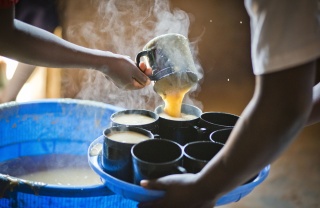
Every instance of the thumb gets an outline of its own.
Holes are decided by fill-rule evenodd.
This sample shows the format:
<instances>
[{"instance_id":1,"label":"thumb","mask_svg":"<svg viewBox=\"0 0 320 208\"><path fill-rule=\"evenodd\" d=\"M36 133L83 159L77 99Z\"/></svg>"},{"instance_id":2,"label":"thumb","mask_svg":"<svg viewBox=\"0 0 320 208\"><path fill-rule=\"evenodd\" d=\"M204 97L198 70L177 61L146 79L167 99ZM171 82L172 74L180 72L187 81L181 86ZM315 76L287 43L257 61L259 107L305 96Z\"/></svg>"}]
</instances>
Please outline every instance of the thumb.
<instances>
[{"instance_id":1,"label":"thumb","mask_svg":"<svg viewBox=\"0 0 320 208\"><path fill-rule=\"evenodd\" d=\"M148 86L150 83L151 82L148 76L147 76L140 71L138 72L134 75L133 76L132 78L138 83L134 85L137 87L139 87L139 85L142 87Z\"/></svg>"},{"instance_id":2,"label":"thumb","mask_svg":"<svg viewBox=\"0 0 320 208\"><path fill-rule=\"evenodd\" d=\"M167 186L164 182L163 184L160 180L154 179L156 180L141 180L140 183L141 186L148 189L162 190L166 190Z\"/></svg>"},{"instance_id":3,"label":"thumb","mask_svg":"<svg viewBox=\"0 0 320 208\"><path fill-rule=\"evenodd\" d=\"M147 67L144 62L141 62L139 66L138 67L139 70L135 71L135 74L133 75L133 79L141 85L144 86L146 86L150 84L150 78L148 77L152 74L151 70L152 72L151 68L147 68Z\"/></svg>"}]
</instances>

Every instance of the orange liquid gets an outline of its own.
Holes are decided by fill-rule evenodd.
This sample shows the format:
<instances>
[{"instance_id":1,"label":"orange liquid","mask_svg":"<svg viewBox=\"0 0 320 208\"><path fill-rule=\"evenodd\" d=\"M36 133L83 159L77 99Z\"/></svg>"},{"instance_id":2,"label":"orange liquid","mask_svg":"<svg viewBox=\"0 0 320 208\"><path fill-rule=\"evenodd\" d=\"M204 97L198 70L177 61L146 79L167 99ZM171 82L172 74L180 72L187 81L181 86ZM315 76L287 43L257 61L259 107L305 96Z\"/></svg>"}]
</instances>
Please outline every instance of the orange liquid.
<instances>
[{"instance_id":1,"label":"orange liquid","mask_svg":"<svg viewBox=\"0 0 320 208\"><path fill-rule=\"evenodd\" d=\"M184 89L179 89L167 91L166 93L160 95L164 101L165 105L164 110L164 112L170 116L175 117L181 117L181 108L183 99L185 95L190 89L191 88L186 88Z\"/></svg>"}]
</instances>

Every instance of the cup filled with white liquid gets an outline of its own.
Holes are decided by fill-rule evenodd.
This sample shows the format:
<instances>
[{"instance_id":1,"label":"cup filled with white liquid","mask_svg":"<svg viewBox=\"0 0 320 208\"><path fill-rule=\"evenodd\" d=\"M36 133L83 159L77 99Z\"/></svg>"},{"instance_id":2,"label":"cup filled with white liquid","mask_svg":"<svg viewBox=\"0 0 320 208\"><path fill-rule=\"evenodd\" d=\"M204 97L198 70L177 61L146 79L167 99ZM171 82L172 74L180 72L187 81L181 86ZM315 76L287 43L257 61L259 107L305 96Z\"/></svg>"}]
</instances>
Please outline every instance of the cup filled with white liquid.
<instances>
[{"instance_id":1,"label":"cup filled with white liquid","mask_svg":"<svg viewBox=\"0 0 320 208\"><path fill-rule=\"evenodd\" d=\"M102 153L102 157L101 164L104 171L112 176L124 181L128 182L132 182L132 171L131 150L132 146L140 142L147 140L154 139L154 136L151 132L141 128L133 127L120 126L116 127L111 127L104 130L104 139Z\"/></svg>"},{"instance_id":2,"label":"cup filled with white liquid","mask_svg":"<svg viewBox=\"0 0 320 208\"><path fill-rule=\"evenodd\" d=\"M158 119L159 121L159 116L155 113L154 112L142 109L133 109L131 110L124 110L113 113L110 118L111 120L111 125L114 126L129 126L142 128L150 131L154 134L158 134L159 128Z\"/></svg>"},{"instance_id":3,"label":"cup filled with white liquid","mask_svg":"<svg viewBox=\"0 0 320 208\"><path fill-rule=\"evenodd\" d=\"M158 106L155 111L159 116L159 134L161 138L171 140L176 142L180 144L180 145L184 145L189 142L196 141L198 137L198 130L196 126L199 120L199 118L202 113L201 109L195 106L187 104L181 104L181 111L180 116L176 117L171 116L167 114L164 110L164 106L162 105Z\"/></svg>"}]
</instances>

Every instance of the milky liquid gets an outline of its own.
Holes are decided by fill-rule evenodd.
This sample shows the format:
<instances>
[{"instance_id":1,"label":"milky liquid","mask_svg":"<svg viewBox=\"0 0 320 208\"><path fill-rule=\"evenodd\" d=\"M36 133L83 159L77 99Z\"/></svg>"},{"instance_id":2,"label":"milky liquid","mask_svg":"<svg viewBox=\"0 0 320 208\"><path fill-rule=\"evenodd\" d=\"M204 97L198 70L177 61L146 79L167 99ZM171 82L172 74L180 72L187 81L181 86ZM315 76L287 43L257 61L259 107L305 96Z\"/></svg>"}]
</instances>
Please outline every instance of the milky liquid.
<instances>
[{"instance_id":1,"label":"milky liquid","mask_svg":"<svg viewBox=\"0 0 320 208\"><path fill-rule=\"evenodd\" d=\"M170 120L184 121L197 119L198 117L194 115L181 113L180 117L174 117L170 116L167 114L163 112L159 114L160 117Z\"/></svg>"},{"instance_id":2,"label":"milky liquid","mask_svg":"<svg viewBox=\"0 0 320 208\"><path fill-rule=\"evenodd\" d=\"M122 114L115 116L113 119L113 121L120 124L129 125L142 125L151 123L155 121L155 119L151 117L145 115L137 114Z\"/></svg>"},{"instance_id":3,"label":"milky liquid","mask_svg":"<svg viewBox=\"0 0 320 208\"><path fill-rule=\"evenodd\" d=\"M102 184L99 177L90 167L88 163L87 155L80 155L58 154L45 154L43 155L25 156L2 162L0 162L0 173L7 175L34 182L39 182L56 185L71 186L76 186L97 185Z\"/></svg>"},{"instance_id":4,"label":"milky liquid","mask_svg":"<svg viewBox=\"0 0 320 208\"><path fill-rule=\"evenodd\" d=\"M131 131L122 131L116 132L118 131L114 132L113 132L107 135L108 138L115 141L125 143L135 144L149 139L151 138L143 134Z\"/></svg>"},{"instance_id":5,"label":"milky liquid","mask_svg":"<svg viewBox=\"0 0 320 208\"><path fill-rule=\"evenodd\" d=\"M19 176L19 178L32 181L41 182L49 184L59 185L72 186L82 186L95 185L102 184L102 183L99 176L88 167L89 168L81 167L65 167L57 169L52 169L31 173L24 175Z\"/></svg>"}]
</instances>

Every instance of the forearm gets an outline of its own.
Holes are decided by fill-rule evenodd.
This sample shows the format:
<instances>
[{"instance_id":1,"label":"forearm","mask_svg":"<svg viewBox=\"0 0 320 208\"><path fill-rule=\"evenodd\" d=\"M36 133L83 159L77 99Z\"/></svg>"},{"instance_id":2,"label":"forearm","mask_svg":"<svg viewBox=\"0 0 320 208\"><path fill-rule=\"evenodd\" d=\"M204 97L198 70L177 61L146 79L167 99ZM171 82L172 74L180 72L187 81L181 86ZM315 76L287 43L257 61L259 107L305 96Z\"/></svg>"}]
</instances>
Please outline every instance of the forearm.
<instances>
[{"instance_id":1,"label":"forearm","mask_svg":"<svg viewBox=\"0 0 320 208\"><path fill-rule=\"evenodd\" d=\"M15 72L12 78L6 85L3 92L2 93L2 97L3 95L1 102L5 102L14 101L16 98L19 92L25 83L33 72L36 66L24 64L23 63L19 63Z\"/></svg>"},{"instance_id":2,"label":"forearm","mask_svg":"<svg viewBox=\"0 0 320 208\"><path fill-rule=\"evenodd\" d=\"M300 130L305 125L311 109L312 97L312 86L314 74L314 67L311 65L302 66L300 71L293 76L279 76L269 81L269 78L264 79L262 83L258 78L257 85L254 97L244 111L230 136L226 145L219 153L203 170L199 175L199 182L208 190L212 190L213 197L218 197L225 193L242 184L260 171L264 167L269 164L283 152L285 148L289 145ZM286 81L292 79L289 83ZM286 86L286 82L290 84Z\"/></svg>"},{"instance_id":3,"label":"forearm","mask_svg":"<svg viewBox=\"0 0 320 208\"><path fill-rule=\"evenodd\" d=\"M99 57L103 57L105 62L109 56L111 61L115 56L115 54L83 47L70 43L48 32L24 23L15 19L13 28L4 32L2 36L0 51L1 55L18 60L18 61L34 65L50 67L73 68L91 68L93 64L100 65L99 61Z\"/></svg>"},{"instance_id":4,"label":"forearm","mask_svg":"<svg viewBox=\"0 0 320 208\"><path fill-rule=\"evenodd\" d=\"M8 57L27 64L55 68L71 68L94 69L100 71L110 78L111 78L115 85L121 89L130 90L140 89L150 84L150 79L143 73L129 57L123 55L111 53L111 52L86 48L66 41L50 33L17 20L14 20L14 8L12 7L7 9L0 8L0 28L4 28L0 35L0 55Z\"/></svg>"}]
</instances>

